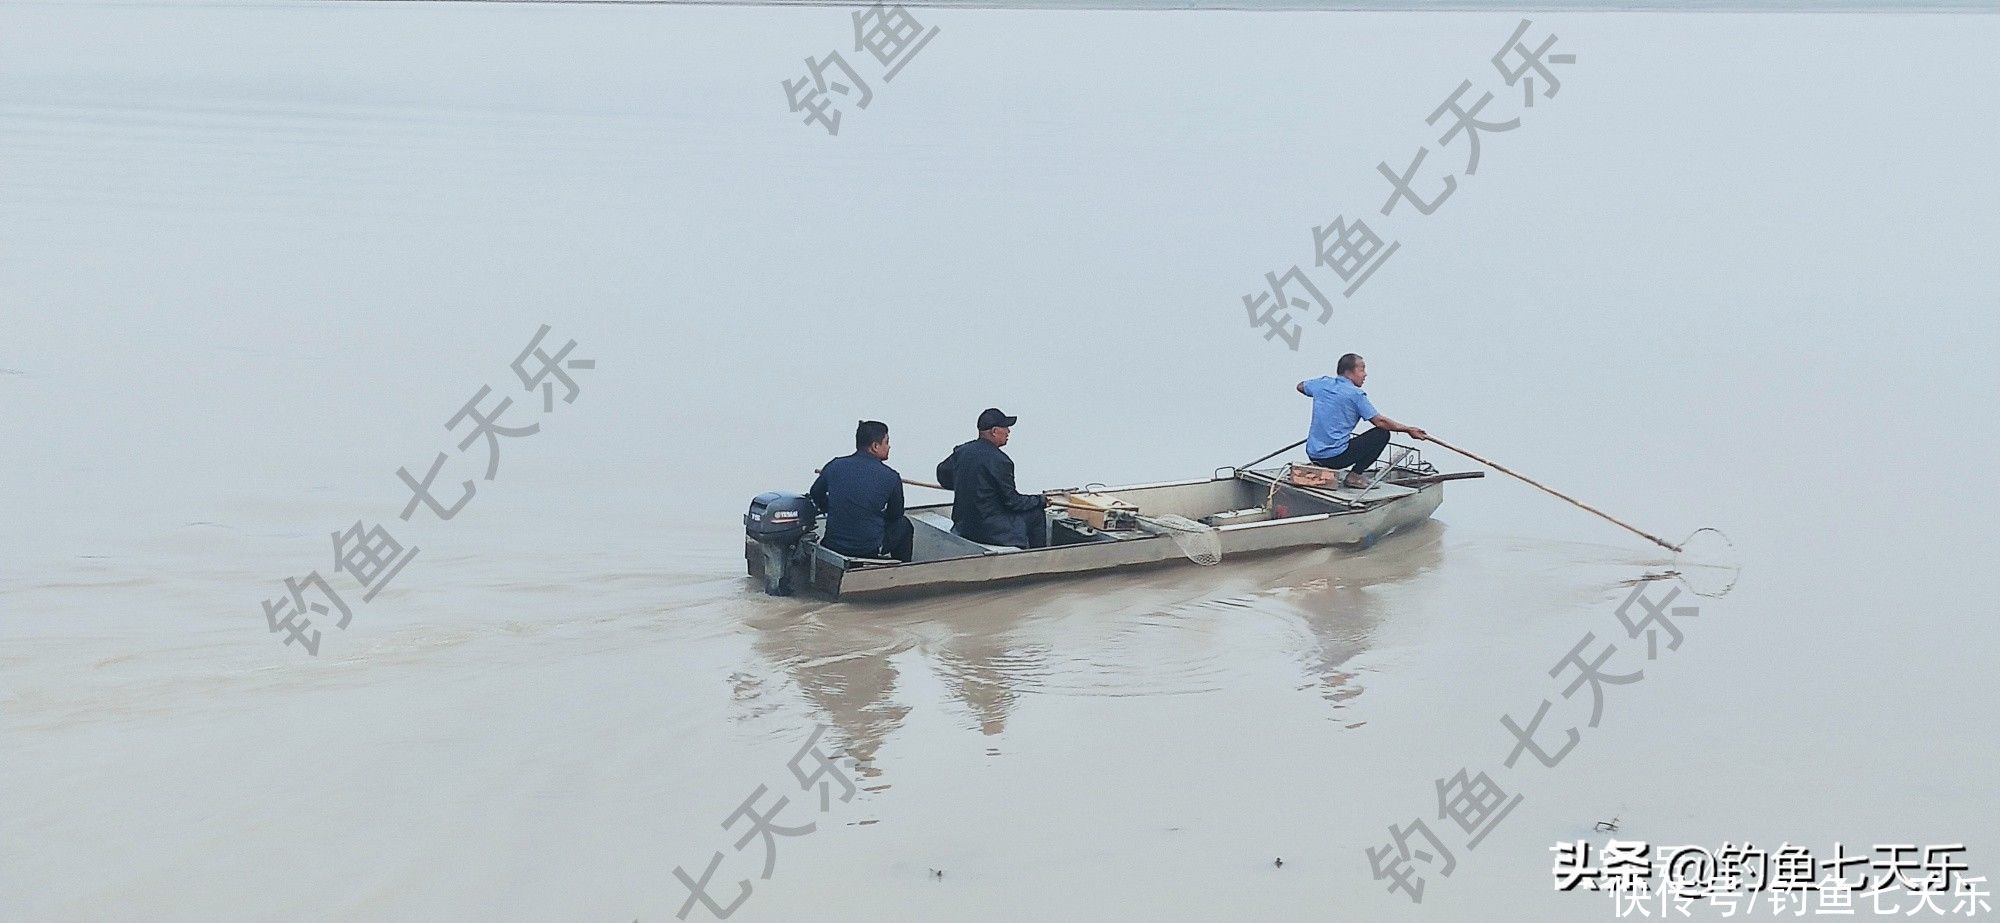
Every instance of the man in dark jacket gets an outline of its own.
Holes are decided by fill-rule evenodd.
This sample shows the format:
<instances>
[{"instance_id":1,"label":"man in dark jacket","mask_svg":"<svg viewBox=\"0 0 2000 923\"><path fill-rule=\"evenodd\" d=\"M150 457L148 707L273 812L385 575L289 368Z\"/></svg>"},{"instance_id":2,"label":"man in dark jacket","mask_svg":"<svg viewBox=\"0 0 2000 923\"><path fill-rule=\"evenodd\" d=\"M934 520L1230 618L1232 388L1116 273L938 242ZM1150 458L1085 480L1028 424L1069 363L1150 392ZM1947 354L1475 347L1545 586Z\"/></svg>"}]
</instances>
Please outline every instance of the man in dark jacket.
<instances>
[{"instance_id":1,"label":"man in dark jacket","mask_svg":"<svg viewBox=\"0 0 2000 923\"><path fill-rule=\"evenodd\" d=\"M1008 443L1011 427L1019 419L989 407L977 419L979 438L960 445L937 467L938 484L954 491L953 532L981 544L1026 548L1046 545L1045 498L1039 495L1023 495L1016 489L1013 460L1000 448Z\"/></svg>"},{"instance_id":2,"label":"man in dark jacket","mask_svg":"<svg viewBox=\"0 0 2000 923\"><path fill-rule=\"evenodd\" d=\"M835 458L825 465L807 494L827 518L822 546L848 557L887 558L906 562L912 559L913 527L904 514L904 492L899 473L885 464L891 450L887 425L876 421L860 421L855 438L857 451L852 455Z\"/></svg>"}]
</instances>

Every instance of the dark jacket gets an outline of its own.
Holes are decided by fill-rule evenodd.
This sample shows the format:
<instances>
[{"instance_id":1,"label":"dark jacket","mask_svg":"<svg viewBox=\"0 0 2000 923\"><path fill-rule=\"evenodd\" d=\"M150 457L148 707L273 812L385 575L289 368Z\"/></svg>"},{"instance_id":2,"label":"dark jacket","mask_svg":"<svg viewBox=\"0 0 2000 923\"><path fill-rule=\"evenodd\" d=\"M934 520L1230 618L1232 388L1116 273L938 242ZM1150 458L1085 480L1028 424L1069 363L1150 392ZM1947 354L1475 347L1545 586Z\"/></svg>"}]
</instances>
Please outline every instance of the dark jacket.
<instances>
[{"instance_id":1,"label":"dark jacket","mask_svg":"<svg viewBox=\"0 0 2000 923\"><path fill-rule=\"evenodd\" d=\"M1022 495L1016 488L1013 461L1003 450L980 438L957 446L935 471L939 484L954 491L953 531L971 540L988 544L1005 544L1023 548L1028 544L1024 513L1042 509L1046 500L1038 495Z\"/></svg>"},{"instance_id":2,"label":"dark jacket","mask_svg":"<svg viewBox=\"0 0 2000 923\"><path fill-rule=\"evenodd\" d=\"M882 548L886 525L904 515L904 491L898 472L864 451L828 461L809 490L809 496L826 517L826 530L822 543L833 551L861 556L876 556Z\"/></svg>"}]
</instances>

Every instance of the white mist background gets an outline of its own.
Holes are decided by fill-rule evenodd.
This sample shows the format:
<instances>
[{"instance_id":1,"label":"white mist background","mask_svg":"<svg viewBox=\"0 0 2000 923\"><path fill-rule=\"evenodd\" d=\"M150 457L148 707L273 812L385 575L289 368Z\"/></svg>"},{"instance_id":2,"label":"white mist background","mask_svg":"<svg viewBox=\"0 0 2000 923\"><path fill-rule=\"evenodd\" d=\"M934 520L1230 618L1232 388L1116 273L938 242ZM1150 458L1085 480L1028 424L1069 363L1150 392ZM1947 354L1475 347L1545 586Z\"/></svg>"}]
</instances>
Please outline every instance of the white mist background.
<instances>
[{"instance_id":1,"label":"white mist background","mask_svg":"<svg viewBox=\"0 0 2000 923\"><path fill-rule=\"evenodd\" d=\"M300 660L264 632L257 606L288 575L328 568L328 532L380 520L428 554L329 646L595 607L587 584L525 604L509 585L600 568L662 586L728 579L740 572L737 517L751 495L804 487L856 419L889 421L894 464L918 479L997 404L1022 418L1011 450L1025 488L1200 476L1302 434L1308 403L1290 390L1347 351L1367 354L1377 406L1673 538L1714 525L1741 551L1743 585L1692 629L1688 656L1616 698L1605 730L1424 907L1490 913L1490 901L1526 901L1538 919L1604 909L1546 891L1546 844L1621 797L1687 812L1683 825L1654 831L1715 843L1969 840L1976 872L1999 824L1991 766L1995 487L1985 475L1997 455L1993 409L2000 275L2000 18L1932 15L1534 14L1577 62L1559 92L1485 139L1477 173L1434 216L1376 216L1387 187L1373 168L1425 146L1427 171L1463 167L1462 139L1443 149L1423 118L1467 77L1498 95L1486 116L1515 112L1488 60L1516 15L917 11L943 31L865 110L849 112L837 138L786 113L780 84L804 57L852 47L848 10L372 4L0 5L0 637L16 705L92 680L91 665L143 654L179 675L221 662L287 669ZM1247 784L1209 799L1247 829L1287 829L1325 850L1324 872L1253 879L1263 868L1164 869L1111 882L1072 870L1052 827L990 846L991 895L1034 889L1062 908L1218 910L1252 892L1275 914L1329 888L1386 914L1358 848L1429 805L1429 774L1498 759L1496 703L1543 695L1542 675L1584 625L1537 623L1480 583L1524 576L1463 570L1420 648L1463 654L1461 632L1504 645L1458 683L1408 664L1404 689L1386 677L1377 736L1339 754L1378 787L1302 812L1292 771L1227 758ZM191 738L160 727L82 741L22 735L1 768L33 800L10 807L9 893L30 915L85 915L130 891L173 894L140 864L131 877L93 885L87 833L157 820L143 791L103 805L103 792L187 740L242 740L245 723ZM1356 297L1287 351L1246 327L1239 300L1266 271L1312 261L1310 228L1364 214L1404 245ZM452 523L396 521L399 464L419 470L458 441L442 424L483 383L544 432L504 444L497 478ZM1613 528L1500 477L1450 487L1442 518L1455 538L1630 546ZM818 896L870 894L879 870L826 841L747 906L776 919ZM542 322L599 366L548 416L506 366ZM504 908L636 913L630 877L604 869L585 897L528 876ZM462 890L386 887L347 914L440 912L525 853L498 845ZM717 738L700 706L665 723L732 753L721 763L780 769L785 750ZM1014 725L1019 753L1090 734L1058 701ZM167 914L274 906L277 885L153 906ZM949 785L902 826L954 827L962 800L1002 796ZM1095 783L1021 790L1058 818L1066 800L1105 797L1109 765ZM742 795L745 775L706 784L695 819ZM709 848L653 859L667 913L679 904L664 870ZM942 892L881 906L976 912ZM726 670L714 649L661 669ZM348 877L383 882L368 860L339 860ZM445 817L438 856L472 836ZM1190 896L1186 876L1210 873L1225 887Z\"/></svg>"}]
</instances>

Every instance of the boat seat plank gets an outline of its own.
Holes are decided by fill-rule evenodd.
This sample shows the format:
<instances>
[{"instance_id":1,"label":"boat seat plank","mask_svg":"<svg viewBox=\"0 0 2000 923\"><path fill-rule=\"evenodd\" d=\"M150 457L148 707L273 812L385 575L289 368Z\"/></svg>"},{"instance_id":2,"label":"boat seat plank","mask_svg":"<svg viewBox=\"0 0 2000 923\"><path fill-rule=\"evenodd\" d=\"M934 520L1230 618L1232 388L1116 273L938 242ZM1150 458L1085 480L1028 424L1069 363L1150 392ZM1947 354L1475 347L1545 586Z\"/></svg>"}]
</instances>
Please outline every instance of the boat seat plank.
<instances>
[{"instance_id":1,"label":"boat seat plank","mask_svg":"<svg viewBox=\"0 0 2000 923\"><path fill-rule=\"evenodd\" d=\"M1380 482L1365 491L1344 486L1310 487L1281 482L1285 488L1309 494L1334 497L1349 503L1369 503L1390 500L1408 496L1416 492L1414 488ZM1267 485L1278 479L1279 470L1265 471L1240 471L1236 477L1255 483Z\"/></svg>"},{"instance_id":2,"label":"boat seat plank","mask_svg":"<svg viewBox=\"0 0 2000 923\"><path fill-rule=\"evenodd\" d=\"M1415 489L1403 486L1381 483L1369 488L1365 491L1346 487L1320 489L1348 500L1371 502L1398 498L1415 493Z\"/></svg>"}]
</instances>

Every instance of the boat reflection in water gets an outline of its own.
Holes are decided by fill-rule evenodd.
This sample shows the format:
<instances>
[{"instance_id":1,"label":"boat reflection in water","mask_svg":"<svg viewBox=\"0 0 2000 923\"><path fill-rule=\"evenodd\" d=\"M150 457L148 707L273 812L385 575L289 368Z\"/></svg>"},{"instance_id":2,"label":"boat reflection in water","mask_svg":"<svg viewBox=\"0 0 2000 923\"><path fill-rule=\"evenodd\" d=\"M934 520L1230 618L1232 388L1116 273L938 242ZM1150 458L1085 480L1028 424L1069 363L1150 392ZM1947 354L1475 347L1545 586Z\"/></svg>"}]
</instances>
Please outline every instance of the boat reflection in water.
<instances>
[{"instance_id":1,"label":"boat reflection in water","mask_svg":"<svg viewBox=\"0 0 2000 923\"><path fill-rule=\"evenodd\" d=\"M1396 588L1440 565L1445 525L1431 520L1406 529L1363 552L1324 549L1269 555L1228 568L1185 568L1105 575L889 603L817 605L771 599L745 620L754 633L753 650L764 662L745 666L740 676L788 676L813 711L837 730L827 745L869 762L922 700L911 701L903 671L928 668L962 712L955 719L989 739L1000 736L1023 696L1194 696L1232 688L1271 668L1272 657L1296 661L1303 688L1312 687L1336 710L1363 692L1348 662L1371 647L1378 627L1395 614ZM751 681L738 690L745 720L784 706L784 694Z\"/></svg>"}]
</instances>

